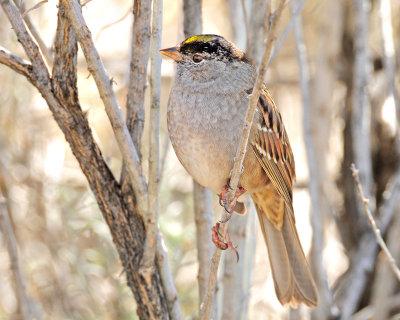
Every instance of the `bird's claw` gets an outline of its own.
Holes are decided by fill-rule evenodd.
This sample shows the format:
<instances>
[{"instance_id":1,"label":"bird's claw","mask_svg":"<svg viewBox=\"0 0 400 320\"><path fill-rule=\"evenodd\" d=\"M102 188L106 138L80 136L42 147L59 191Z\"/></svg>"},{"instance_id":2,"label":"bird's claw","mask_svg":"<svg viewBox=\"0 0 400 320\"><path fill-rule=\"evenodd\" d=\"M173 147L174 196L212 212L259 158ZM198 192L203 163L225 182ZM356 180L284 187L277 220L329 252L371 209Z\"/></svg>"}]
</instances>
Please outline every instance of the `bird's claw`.
<instances>
[{"instance_id":1,"label":"bird's claw","mask_svg":"<svg viewBox=\"0 0 400 320\"><path fill-rule=\"evenodd\" d=\"M242 187L238 187L236 191L235 195L230 204L227 203L227 200L226 195L229 189L232 190L232 189L229 184L229 180L228 180L226 185L223 186L221 192L218 196L219 196L219 204L224 207L225 211L229 214L226 219L220 221L220 223L224 223L228 221L231 217L231 215L235 208L237 200L240 196L246 192L246 189Z\"/></svg>"},{"instance_id":2,"label":"bird's claw","mask_svg":"<svg viewBox=\"0 0 400 320\"><path fill-rule=\"evenodd\" d=\"M239 254L236 248L232 243L230 239L228 229L225 236L225 242L223 238L223 237L219 231L220 223L216 223L216 225L211 229L212 231L212 241L215 245L218 248L222 250L232 250L235 252L237 259L237 263L239 260Z\"/></svg>"}]
</instances>

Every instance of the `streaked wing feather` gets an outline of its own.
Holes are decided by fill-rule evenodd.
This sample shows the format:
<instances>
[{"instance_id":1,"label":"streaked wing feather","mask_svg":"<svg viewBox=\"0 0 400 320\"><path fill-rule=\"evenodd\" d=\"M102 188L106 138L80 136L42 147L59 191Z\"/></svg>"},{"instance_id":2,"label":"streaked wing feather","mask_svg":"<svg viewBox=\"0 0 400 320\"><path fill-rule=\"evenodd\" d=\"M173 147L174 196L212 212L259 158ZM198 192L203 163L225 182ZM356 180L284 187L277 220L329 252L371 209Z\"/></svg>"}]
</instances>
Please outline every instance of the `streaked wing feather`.
<instances>
[{"instance_id":1,"label":"streaked wing feather","mask_svg":"<svg viewBox=\"0 0 400 320\"><path fill-rule=\"evenodd\" d=\"M278 109L269 94L268 90L264 88L259 99L258 108L262 115L260 124L252 142L253 149L260 163L274 186L285 201L289 208L292 208L293 192L293 181L295 178L295 168L293 155L288 138L287 134L284 127L280 113Z\"/></svg>"}]
</instances>

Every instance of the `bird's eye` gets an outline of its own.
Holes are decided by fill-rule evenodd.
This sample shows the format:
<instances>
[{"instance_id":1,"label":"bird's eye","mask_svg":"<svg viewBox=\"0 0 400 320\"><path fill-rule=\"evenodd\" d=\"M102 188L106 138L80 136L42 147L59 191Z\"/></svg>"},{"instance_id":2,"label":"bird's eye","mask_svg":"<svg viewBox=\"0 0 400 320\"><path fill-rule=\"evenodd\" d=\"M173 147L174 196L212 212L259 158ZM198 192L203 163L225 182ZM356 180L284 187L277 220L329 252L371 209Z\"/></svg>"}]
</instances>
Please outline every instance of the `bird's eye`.
<instances>
[{"instance_id":1,"label":"bird's eye","mask_svg":"<svg viewBox=\"0 0 400 320\"><path fill-rule=\"evenodd\" d=\"M192 60L196 63L198 63L202 61L203 60L203 56L199 54L194 54L192 58Z\"/></svg>"}]
</instances>

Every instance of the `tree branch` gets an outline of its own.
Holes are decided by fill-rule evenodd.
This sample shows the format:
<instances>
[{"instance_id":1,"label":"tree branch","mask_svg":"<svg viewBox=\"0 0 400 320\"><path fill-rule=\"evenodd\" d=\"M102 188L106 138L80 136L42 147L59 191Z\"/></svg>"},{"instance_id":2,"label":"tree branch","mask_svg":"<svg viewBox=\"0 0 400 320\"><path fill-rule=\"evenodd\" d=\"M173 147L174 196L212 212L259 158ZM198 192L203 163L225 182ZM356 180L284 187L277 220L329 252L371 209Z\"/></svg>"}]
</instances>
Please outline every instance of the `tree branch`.
<instances>
[{"instance_id":1,"label":"tree branch","mask_svg":"<svg viewBox=\"0 0 400 320\"><path fill-rule=\"evenodd\" d=\"M281 0L278 8L274 14L270 28L268 33L268 23L269 19L266 19L264 25L264 36L268 35L265 47L265 51L263 57L261 65L259 66L255 83L253 90L250 96L250 101L244 123L243 132L240 143L238 147L230 180L230 185L232 189L227 193L227 204L231 203L235 195L239 181L245 156L252 123L263 82L264 77L267 69L267 65L275 38L276 27L282 12L285 5L285 1ZM218 268L221 255L221 250L216 248L213 256L208 286L206 294L203 298L200 313L200 319L203 320L209 319L210 309L212 297L215 285ZM220 232L224 238L227 229L228 223L223 223L221 225ZM229 215L226 211L223 211L220 221L226 221Z\"/></svg>"},{"instance_id":2,"label":"tree branch","mask_svg":"<svg viewBox=\"0 0 400 320\"><path fill-rule=\"evenodd\" d=\"M21 1L16 0L18 1L14 1L15 4L18 8L30 32L37 43L47 63L51 66L53 62L52 56L51 52L44 42L37 30L35 26L33 24L28 14L31 11L38 8L38 7L47 2L47 0L45 0L41 1L31 8L30 9L26 9L24 3Z\"/></svg>"},{"instance_id":3,"label":"tree branch","mask_svg":"<svg viewBox=\"0 0 400 320\"><path fill-rule=\"evenodd\" d=\"M131 45L131 53L129 79L126 107L127 111L127 115L126 119L128 128L139 155L141 158L141 148L142 134L144 122L144 107L147 73L147 66L149 57L150 37L150 14L151 0L134 0L133 9L133 21Z\"/></svg>"},{"instance_id":4,"label":"tree branch","mask_svg":"<svg viewBox=\"0 0 400 320\"><path fill-rule=\"evenodd\" d=\"M115 94L111 86L112 82L106 73L99 55L95 47L89 30L84 20L79 3L75 0L63 0L67 15L75 32L87 62L89 72L92 74L98 88L100 96L103 101L109 119L116 137L117 142L128 171L137 200L136 204L141 215L146 219L148 207L148 202L147 185L141 168L139 156L131 138L125 122Z\"/></svg>"},{"instance_id":5,"label":"tree branch","mask_svg":"<svg viewBox=\"0 0 400 320\"><path fill-rule=\"evenodd\" d=\"M155 254L159 238L158 227L159 205L158 184L159 186L159 142L160 120L160 104L161 82L161 57L158 51L161 44L162 10L162 0L152 0L152 10L150 48L151 74L150 79L151 98L150 105L149 134L149 186L148 190L149 204L148 213L146 217L147 221L147 228L144 252L141 264L142 265L141 272L152 273L154 268Z\"/></svg>"},{"instance_id":6,"label":"tree branch","mask_svg":"<svg viewBox=\"0 0 400 320\"><path fill-rule=\"evenodd\" d=\"M395 53L393 35L392 23L391 4L389 0L379 0L379 8L380 6L379 14L382 49L383 49L383 62L385 70L389 96L390 95L393 96L394 101L396 110L397 122L398 123L397 130L397 147L400 152L400 131L399 127L400 121L400 99L399 94L396 87L396 68Z\"/></svg>"},{"instance_id":7,"label":"tree branch","mask_svg":"<svg viewBox=\"0 0 400 320\"><path fill-rule=\"evenodd\" d=\"M142 277L138 271L143 253L143 247L145 236L145 230L143 222L137 211L136 200L132 194L122 194L120 187L107 166L98 147L94 141L88 122L79 105L76 82L76 63L77 45L75 35L65 17L65 10L62 0L59 5L59 21L57 29L55 48L55 65L52 82L36 45L27 33L21 16L16 7L9 0L2 0L1 4L8 16L18 37L32 63L32 71L35 75L32 81L47 103L81 167L95 196L101 211L109 227L127 276L127 280L137 302L137 313L141 319L169 319L169 313L161 279L161 275L166 270L157 270L151 277L151 281Z\"/></svg>"},{"instance_id":8,"label":"tree branch","mask_svg":"<svg viewBox=\"0 0 400 320\"><path fill-rule=\"evenodd\" d=\"M303 31L301 17L301 12L296 14L298 7L302 5L297 1L291 3L291 12L294 23L294 33L299 70L303 110L303 132L308 162L310 196L311 200L311 221L313 233L311 254L313 271L316 275L316 281L321 298L317 307L313 312L316 313L318 319L330 319L333 315L333 297L328 285L326 272L322 261L324 245L324 233L319 194L319 190L321 185L318 172L318 163L316 158L312 130L309 82L309 73L306 49L303 37Z\"/></svg>"},{"instance_id":9,"label":"tree branch","mask_svg":"<svg viewBox=\"0 0 400 320\"><path fill-rule=\"evenodd\" d=\"M371 213L368 206L369 202L369 199L365 198L361 184L359 178L359 171L353 163L351 167L352 174L356 184L360 199L361 199L364 211L368 219L372 229L375 235L377 242L383 251L393 271L399 282L400 282L400 271L394 259L386 245L381 235L381 231L379 230Z\"/></svg>"},{"instance_id":10,"label":"tree branch","mask_svg":"<svg viewBox=\"0 0 400 320\"><path fill-rule=\"evenodd\" d=\"M32 65L28 63L28 62L13 54L4 48L0 46L0 63L5 65L9 67L16 72L24 76L32 83L34 80L35 75L32 71Z\"/></svg>"}]
</instances>

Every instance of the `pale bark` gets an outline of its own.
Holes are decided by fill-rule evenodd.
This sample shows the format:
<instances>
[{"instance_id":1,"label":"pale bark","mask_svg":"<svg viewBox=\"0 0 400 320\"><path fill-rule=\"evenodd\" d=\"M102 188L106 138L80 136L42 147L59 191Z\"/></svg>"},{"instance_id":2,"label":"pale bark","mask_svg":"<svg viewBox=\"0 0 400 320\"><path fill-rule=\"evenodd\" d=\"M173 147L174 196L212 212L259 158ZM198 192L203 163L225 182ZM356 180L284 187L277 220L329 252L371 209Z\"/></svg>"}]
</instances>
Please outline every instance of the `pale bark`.
<instances>
[{"instance_id":1,"label":"pale bark","mask_svg":"<svg viewBox=\"0 0 400 320\"><path fill-rule=\"evenodd\" d=\"M309 84L310 79L308 65L306 48L304 41L301 14L296 15L296 11L299 1L295 1L291 6L292 17L294 21L294 33L299 71L302 100L303 114L303 132L308 163L309 181L309 186L311 202L311 223L313 231L311 254L311 264L319 295L318 305L313 311L315 319L327 319L331 318L333 311L333 298L328 285L326 272L322 261L324 245L324 239L323 218L321 213L320 194L319 192L321 184L320 178L318 172L318 166L312 132L313 132L311 117L310 95Z\"/></svg>"}]
</instances>

